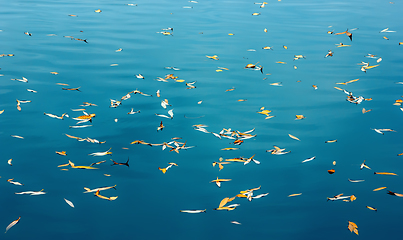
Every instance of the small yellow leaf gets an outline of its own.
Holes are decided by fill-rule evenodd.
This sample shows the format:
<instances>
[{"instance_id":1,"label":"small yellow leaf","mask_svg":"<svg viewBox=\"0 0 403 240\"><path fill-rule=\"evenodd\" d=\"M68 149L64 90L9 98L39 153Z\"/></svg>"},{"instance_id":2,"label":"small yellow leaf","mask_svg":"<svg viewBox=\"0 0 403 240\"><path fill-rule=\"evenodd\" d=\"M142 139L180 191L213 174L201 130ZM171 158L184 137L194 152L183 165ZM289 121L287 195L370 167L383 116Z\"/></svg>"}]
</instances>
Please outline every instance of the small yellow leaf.
<instances>
[{"instance_id":1,"label":"small yellow leaf","mask_svg":"<svg viewBox=\"0 0 403 240\"><path fill-rule=\"evenodd\" d=\"M327 171L329 172L327 173L331 174L335 173L335 170L333 169L331 169Z\"/></svg>"},{"instance_id":2,"label":"small yellow leaf","mask_svg":"<svg viewBox=\"0 0 403 240\"><path fill-rule=\"evenodd\" d=\"M352 232L356 233L358 236L358 229L357 231L358 226L353 222L348 221L349 225L348 224L348 229Z\"/></svg>"},{"instance_id":3,"label":"small yellow leaf","mask_svg":"<svg viewBox=\"0 0 403 240\"><path fill-rule=\"evenodd\" d=\"M381 188L377 188L372 191L379 191L387 188L385 187L379 187Z\"/></svg>"},{"instance_id":4,"label":"small yellow leaf","mask_svg":"<svg viewBox=\"0 0 403 240\"><path fill-rule=\"evenodd\" d=\"M300 141L300 139L290 134L288 134L290 138Z\"/></svg>"},{"instance_id":5,"label":"small yellow leaf","mask_svg":"<svg viewBox=\"0 0 403 240\"><path fill-rule=\"evenodd\" d=\"M388 172L374 172L374 174L383 175L392 175L397 176L397 174Z\"/></svg>"},{"instance_id":6,"label":"small yellow leaf","mask_svg":"<svg viewBox=\"0 0 403 240\"><path fill-rule=\"evenodd\" d=\"M377 209L370 206L366 206L367 208L373 211L377 211Z\"/></svg>"}]
</instances>

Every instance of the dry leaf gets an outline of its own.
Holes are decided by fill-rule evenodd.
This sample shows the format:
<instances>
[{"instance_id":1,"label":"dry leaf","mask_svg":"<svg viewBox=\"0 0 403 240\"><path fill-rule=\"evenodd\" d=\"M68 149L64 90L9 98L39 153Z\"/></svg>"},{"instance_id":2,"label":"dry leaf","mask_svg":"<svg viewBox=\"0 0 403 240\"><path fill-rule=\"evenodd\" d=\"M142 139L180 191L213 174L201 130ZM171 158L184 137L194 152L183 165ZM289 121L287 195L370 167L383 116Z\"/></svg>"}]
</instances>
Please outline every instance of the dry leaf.
<instances>
[{"instance_id":1,"label":"dry leaf","mask_svg":"<svg viewBox=\"0 0 403 240\"><path fill-rule=\"evenodd\" d=\"M288 134L290 138L300 141L300 139L290 134Z\"/></svg>"},{"instance_id":2,"label":"dry leaf","mask_svg":"<svg viewBox=\"0 0 403 240\"><path fill-rule=\"evenodd\" d=\"M358 236L358 229L357 231L358 226L353 222L348 221L349 225L348 224L348 229L352 232L356 233Z\"/></svg>"},{"instance_id":3,"label":"dry leaf","mask_svg":"<svg viewBox=\"0 0 403 240\"><path fill-rule=\"evenodd\" d=\"M327 173L331 174L335 173L335 170L333 169L331 169L327 171L329 172Z\"/></svg>"}]
</instances>

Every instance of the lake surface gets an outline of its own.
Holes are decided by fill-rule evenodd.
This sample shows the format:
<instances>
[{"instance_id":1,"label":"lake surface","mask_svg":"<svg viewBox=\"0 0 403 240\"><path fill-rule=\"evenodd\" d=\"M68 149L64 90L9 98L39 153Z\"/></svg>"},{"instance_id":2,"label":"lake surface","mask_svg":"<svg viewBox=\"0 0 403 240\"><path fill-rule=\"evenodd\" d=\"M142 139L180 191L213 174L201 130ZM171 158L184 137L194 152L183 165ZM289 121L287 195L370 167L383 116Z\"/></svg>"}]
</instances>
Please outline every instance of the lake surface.
<instances>
[{"instance_id":1,"label":"lake surface","mask_svg":"<svg viewBox=\"0 0 403 240\"><path fill-rule=\"evenodd\" d=\"M0 115L1 167L0 226L6 227L20 216L20 222L3 235L1 239L149 239L230 239L253 238L282 239L350 239L358 237L347 229L348 221L356 223L362 239L396 238L401 236L402 197L388 195L387 191L403 193L402 177L403 160L402 129L403 111L395 102L403 96L402 40L401 2L375 1L269 1L263 8L251 1L147 1L129 2L119 1L3 1L0 11L0 54L15 54L0 58L0 109L5 111ZM207 131L219 133L223 128L243 132L253 129L253 138L247 139L240 145L234 145L234 140L195 130L196 124L204 124ZM253 195L269 194L251 201L238 197L228 204L241 204L232 211L214 211L223 199L260 186ZM158 147L131 143L136 139L155 144L170 142L172 138L193 148L179 149L179 153ZM232 162L221 170L212 164L220 159L253 157L261 164ZM116 189L101 191L103 197L119 196L116 200L109 201L84 192L84 187L95 188L115 185ZM118 100L135 89L151 96L133 94L118 107L110 107L111 99ZM369 100L357 105L346 101L347 95L337 87ZM96 114L92 121L79 124L73 119L83 115L82 108L89 114ZM58 167L70 161L79 167L102 161L95 169L75 169L70 166ZM354 195L357 199L351 202L326 200L341 193L345 196ZM277 146L291 153L276 156L267 151ZM47 194L37 196L21 195L14 193L42 190ZM69 138L66 134L82 139L89 138L107 142L100 144ZM244 68L248 63L263 67L263 72ZM217 179L233 179L218 187L210 181ZM109 150L113 155L93 156L88 154ZM326 32L342 33L348 29L353 35L352 42L346 34L334 35ZM173 109L173 120L155 115L160 114L168 115L169 109ZM177 163L164 174L157 168L166 168L170 162ZM205 213L190 214L179 210L205 210ZM63 120L49 117L44 112L60 116L67 113ZM361 61L375 67L361 71ZM270 118L258 113L263 108L270 111ZM129 159L130 166L112 165L112 160L123 164ZM373 172L390 172L398 176L378 175ZM165 98L171 106L163 109L161 103ZM170 74L179 78L158 81ZM17 99L31 102L20 103L21 111L17 110ZM393 129L380 134L372 129ZM21 186L10 184L7 179L25 184ZM157 132L161 120L166 128ZM71 200L75 207L70 207L63 199ZM66 151L67 156L57 155L56 151ZM306 58L294 60L294 55L302 55ZM371 169L359 167L364 161ZM85 101L98 106L82 106ZM221 149L234 147L240 149L229 151ZM85 128L70 128L82 125L92 125ZM330 49L334 55L324 58ZM296 115L304 115L304 119L296 120ZM374 207L379 211L371 211L366 206ZM29 82L15 81L25 77ZM311 162L301 161L316 156ZM366 181L352 183L348 179ZM128 114L132 109L141 113ZM388 187L379 191L372 190L380 187ZM216 55L218 60L205 57ZM386 28L394 32L380 32ZM351 46L336 47L341 43ZM324 142L338 139L333 144ZM273 50L261 49L267 46Z\"/></svg>"}]
</instances>

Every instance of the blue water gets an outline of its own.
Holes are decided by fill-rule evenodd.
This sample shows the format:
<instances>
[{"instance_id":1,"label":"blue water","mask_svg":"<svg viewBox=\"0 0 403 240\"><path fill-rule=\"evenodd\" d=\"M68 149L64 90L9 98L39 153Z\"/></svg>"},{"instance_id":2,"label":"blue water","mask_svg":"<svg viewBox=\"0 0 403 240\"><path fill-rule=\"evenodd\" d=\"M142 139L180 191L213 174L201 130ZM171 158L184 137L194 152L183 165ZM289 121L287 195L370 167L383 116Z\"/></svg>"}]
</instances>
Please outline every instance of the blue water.
<instances>
[{"instance_id":1,"label":"blue water","mask_svg":"<svg viewBox=\"0 0 403 240\"><path fill-rule=\"evenodd\" d=\"M5 227L20 216L22 220L0 239L108 239L112 238L161 239L225 239L256 238L281 239L349 239L357 236L347 229L348 221L356 222L361 239L378 239L385 236L397 238L401 235L402 198L385 194L387 190L402 193L402 155L402 110L392 104L403 95L401 45L403 29L399 21L403 3L382 1L271 1L263 8L251 1L160 1L133 1L138 6L128 6L126 1L2 1L0 11L0 54L12 54L16 56L0 58L0 109L5 111L0 115L1 167L0 226ZM219 132L225 127L243 132L255 128L256 137L234 146L232 141L194 130L194 124L206 124L208 131ZM213 211L223 198L235 196L240 191L261 186L255 195L269 192L269 196L251 201L237 198L232 202L241 204L234 211ZM144 145L131 145L131 141L142 140L152 143L168 142L172 137L181 137L191 149L181 150L179 154ZM250 157L254 155L262 164L230 163L220 171L211 164L220 158ZM79 129L69 128L82 113L71 110L85 107L86 112L96 114L91 127ZM113 202L82 193L84 187L93 188L117 185L115 189L100 192L105 196L119 196ZM67 163L69 159L77 165L85 165L104 160L108 161L95 166L97 170L70 169L64 172L56 166ZM148 97L136 94L116 108L110 108L110 99L117 99L136 89L154 96ZM333 88L338 87L373 100L356 105L346 101L346 94ZM363 61L376 66L376 60L363 57L370 53L383 58L378 67L362 72L357 64ZM185 83L155 81L168 74L173 74L188 83L196 81L194 89L186 89ZM354 202L329 201L325 199L341 193L358 197ZM69 139L65 134L94 138L107 143L96 144ZM275 145L292 152L278 156L265 152ZM15 192L42 190L47 194L38 196L16 195ZM233 179L219 188L211 182L218 177ZM353 34L353 42L345 35L330 35L327 31L344 32L348 28ZM173 108L175 113L172 120L155 116ZM261 107L270 110L274 118L268 119L257 113ZM92 157L87 154L109 150L113 152L112 156ZM263 66L264 73L243 68L251 63ZM60 120L45 116L44 112L59 115L66 113L71 117ZM207 209L206 213L190 214L179 212L187 209ZM66 83L72 88L80 87L81 92L64 90L57 83ZM156 33L167 27L173 27L172 37ZM125 163L129 156L131 166L111 166L111 160ZM168 162L178 163L164 174L157 169L168 166ZM389 128L397 131L378 134L372 128ZM21 104L22 112L16 109L16 99L32 101ZM160 104L162 99L168 99L171 106L164 110ZM373 171L395 173L399 176L374 175ZM25 186L14 186L6 181L11 178ZM88 43L72 40L63 36L87 39ZM91 102L99 106L81 107L82 102ZM357 78L361 80L345 85L335 85ZM26 76L28 83L10 80ZM156 131L161 119L166 127L161 131ZM372 170L359 168L364 160ZM359 183L350 183L348 178L366 180ZM294 120L297 113L306 116L304 120ZM225 147L239 147L236 151L222 151ZM334 45L341 42L352 46L339 48ZM335 53L333 57L324 58L329 49ZM307 58L293 61L294 55L303 55ZM66 204L63 197L73 202L75 209ZM56 155L55 151L67 151L67 156ZM219 60L208 59L205 55L217 55ZM141 113L128 116L131 108ZM371 190L384 186L388 189L376 192ZM297 136L301 141L292 140L287 134ZM396 32L380 33L386 27ZM336 172L332 176L326 172L332 167ZM305 163L300 162L314 156L315 160ZM366 209L368 205L377 208L377 212ZM136 79L135 74L142 74L146 79ZM373 110L362 115L362 108ZM164 67L178 67L178 72ZM337 138L337 143L323 143ZM303 193L295 197L286 197L295 193ZM14 138L10 135L19 135L25 139ZM277 82L282 82L282 86L271 86ZM230 221L238 221L243 225L235 225ZM217 72L220 66L229 69ZM274 50L262 50L268 45ZM154 93L161 90L160 99ZM13 166L6 164L11 157ZM38 93L27 92L27 87Z\"/></svg>"}]
</instances>

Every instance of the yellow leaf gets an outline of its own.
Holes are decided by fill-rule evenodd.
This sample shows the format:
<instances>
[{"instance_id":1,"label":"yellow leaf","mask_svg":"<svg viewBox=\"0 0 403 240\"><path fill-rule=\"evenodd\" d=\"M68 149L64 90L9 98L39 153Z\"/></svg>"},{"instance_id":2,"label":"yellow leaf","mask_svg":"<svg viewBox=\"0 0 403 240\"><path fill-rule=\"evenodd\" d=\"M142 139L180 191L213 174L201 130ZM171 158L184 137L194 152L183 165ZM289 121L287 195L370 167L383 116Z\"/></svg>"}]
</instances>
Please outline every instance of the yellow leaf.
<instances>
[{"instance_id":1,"label":"yellow leaf","mask_svg":"<svg viewBox=\"0 0 403 240\"><path fill-rule=\"evenodd\" d=\"M327 171L329 172L327 173L331 174L335 173L335 170L333 169L331 169ZM353 201L352 199L351 201Z\"/></svg>"},{"instance_id":2,"label":"yellow leaf","mask_svg":"<svg viewBox=\"0 0 403 240\"><path fill-rule=\"evenodd\" d=\"M377 209L370 206L365 206L369 209L375 211L377 211Z\"/></svg>"},{"instance_id":3,"label":"yellow leaf","mask_svg":"<svg viewBox=\"0 0 403 240\"><path fill-rule=\"evenodd\" d=\"M302 195L302 193L295 193L297 194L292 194L288 195L288 197L292 197Z\"/></svg>"},{"instance_id":4,"label":"yellow leaf","mask_svg":"<svg viewBox=\"0 0 403 240\"><path fill-rule=\"evenodd\" d=\"M300 141L300 139L290 134L288 134L290 138Z\"/></svg>"},{"instance_id":5,"label":"yellow leaf","mask_svg":"<svg viewBox=\"0 0 403 240\"><path fill-rule=\"evenodd\" d=\"M379 191L387 188L385 187L379 187L381 188L377 188L372 191Z\"/></svg>"},{"instance_id":6,"label":"yellow leaf","mask_svg":"<svg viewBox=\"0 0 403 240\"><path fill-rule=\"evenodd\" d=\"M222 200L219 205L219 208L223 207L229 200L229 198L227 197L223 199Z\"/></svg>"},{"instance_id":7,"label":"yellow leaf","mask_svg":"<svg viewBox=\"0 0 403 240\"><path fill-rule=\"evenodd\" d=\"M347 81L346 84L358 81L360 79L355 79L353 80Z\"/></svg>"},{"instance_id":8,"label":"yellow leaf","mask_svg":"<svg viewBox=\"0 0 403 240\"><path fill-rule=\"evenodd\" d=\"M226 148L220 149L225 151L232 150L237 150L240 148L234 148L228 147L230 148Z\"/></svg>"},{"instance_id":9,"label":"yellow leaf","mask_svg":"<svg viewBox=\"0 0 403 240\"><path fill-rule=\"evenodd\" d=\"M219 60L218 56L217 55L211 56L206 55L206 57L211 59L218 60Z\"/></svg>"},{"instance_id":10,"label":"yellow leaf","mask_svg":"<svg viewBox=\"0 0 403 240\"><path fill-rule=\"evenodd\" d=\"M267 110L263 110L259 112L256 113L262 114L268 116L271 111L266 109Z\"/></svg>"},{"instance_id":11,"label":"yellow leaf","mask_svg":"<svg viewBox=\"0 0 403 240\"><path fill-rule=\"evenodd\" d=\"M358 226L353 222L348 221L349 225L348 224L348 229L352 232L356 233L358 236L358 229L357 231Z\"/></svg>"},{"instance_id":12,"label":"yellow leaf","mask_svg":"<svg viewBox=\"0 0 403 240\"><path fill-rule=\"evenodd\" d=\"M375 65L364 67L365 69L369 69L374 68L380 65L378 64L379 65Z\"/></svg>"}]
</instances>

